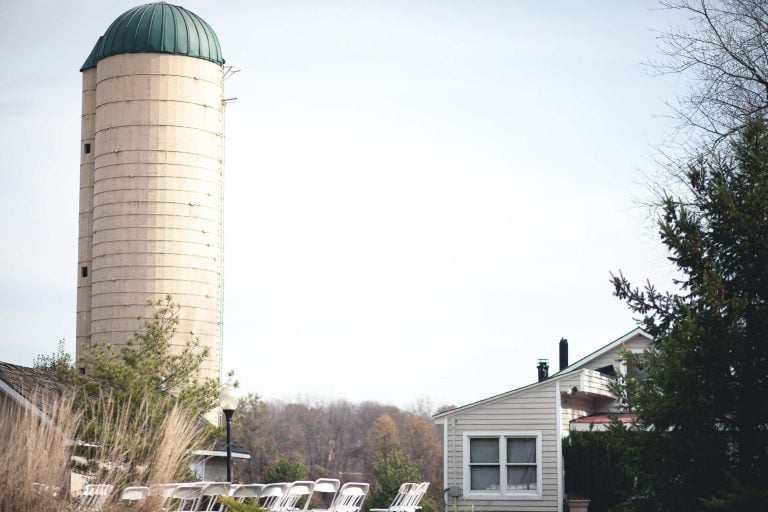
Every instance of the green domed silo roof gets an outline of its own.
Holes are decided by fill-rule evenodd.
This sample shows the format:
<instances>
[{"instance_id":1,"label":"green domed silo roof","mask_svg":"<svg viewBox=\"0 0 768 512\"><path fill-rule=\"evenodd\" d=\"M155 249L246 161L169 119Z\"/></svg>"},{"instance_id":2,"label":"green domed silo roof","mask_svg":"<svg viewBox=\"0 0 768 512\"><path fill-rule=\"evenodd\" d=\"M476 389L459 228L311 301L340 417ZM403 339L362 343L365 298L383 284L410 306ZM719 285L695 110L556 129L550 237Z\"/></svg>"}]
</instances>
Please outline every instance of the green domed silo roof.
<instances>
[{"instance_id":1,"label":"green domed silo roof","mask_svg":"<svg viewBox=\"0 0 768 512\"><path fill-rule=\"evenodd\" d=\"M82 71L96 66L99 60L114 55L128 53L143 53L148 52L177 54L204 59L220 64L224 63L218 38L210 25L197 15L182 7L161 2L142 5L131 9L119 16L99 39L80 70Z\"/></svg>"}]
</instances>

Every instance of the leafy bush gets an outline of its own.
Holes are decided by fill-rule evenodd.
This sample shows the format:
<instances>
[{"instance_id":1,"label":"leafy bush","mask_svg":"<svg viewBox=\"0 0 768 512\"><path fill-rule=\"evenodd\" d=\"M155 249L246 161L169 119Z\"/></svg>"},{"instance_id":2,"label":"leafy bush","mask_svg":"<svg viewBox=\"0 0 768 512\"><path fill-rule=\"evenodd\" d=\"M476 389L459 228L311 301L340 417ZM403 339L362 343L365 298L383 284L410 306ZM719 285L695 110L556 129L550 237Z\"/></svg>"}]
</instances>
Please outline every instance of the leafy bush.
<instances>
[{"instance_id":1,"label":"leafy bush","mask_svg":"<svg viewBox=\"0 0 768 512\"><path fill-rule=\"evenodd\" d=\"M590 512L598 512L607 511L620 502L631 491L633 479L627 474L623 448L613 441L613 436L606 432L589 431L585 432L573 431L563 442L563 454L565 466L565 493L572 498L591 498Z\"/></svg>"},{"instance_id":2,"label":"leafy bush","mask_svg":"<svg viewBox=\"0 0 768 512\"><path fill-rule=\"evenodd\" d=\"M366 504L367 508L387 508L396 495L403 482L420 482L422 478L417 464L400 451L395 451L378 459L373 466L373 483L370 494Z\"/></svg>"},{"instance_id":3,"label":"leafy bush","mask_svg":"<svg viewBox=\"0 0 768 512\"><path fill-rule=\"evenodd\" d=\"M286 456L280 456L266 469L264 477L264 483L285 482L290 482L300 480L305 480L309 477L307 468L303 462L294 458Z\"/></svg>"}]
</instances>

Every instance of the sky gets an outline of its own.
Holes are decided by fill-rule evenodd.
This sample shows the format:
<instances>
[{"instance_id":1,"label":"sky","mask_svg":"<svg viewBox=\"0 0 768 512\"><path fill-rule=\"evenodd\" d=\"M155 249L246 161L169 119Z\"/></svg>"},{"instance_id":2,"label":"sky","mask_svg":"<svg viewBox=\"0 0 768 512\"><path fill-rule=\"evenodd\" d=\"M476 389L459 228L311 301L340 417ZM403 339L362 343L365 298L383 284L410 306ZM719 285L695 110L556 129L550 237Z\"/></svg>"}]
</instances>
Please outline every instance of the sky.
<instances>
[{"instance_id":1,"label":"sky","mask_svg":"<svg viewBox=\"0 0 768 512\"><path fill-rule=\"evenodd\" d=\"M569 339L571 363L635 328L637 324L627 306L613 296L610 275L620 270L638 285L649 279L665 289L673 275L647 207L649 177L658 172L658 150L671 130L668 104L683 87L676 77L655 75L646 63L659 56L655 32L672 21L652 0L427 1L190 0L181 4L207 21L219 36L226 64L239 71L225 82L226 114L223 371L233 370L243 390L267 400L378 402L403 408L460 406L535 382L537 359L546 357L556 370L559 338ZM6 247L0 253L0 360L30 366L36 355L55 351L59 339L74 354L81 87L80 67L96 41L116 17L139 2L122 0L0 0L0 47L5 48L5 65L0 77L0 238Z\"/></svg>"}]
</instances>

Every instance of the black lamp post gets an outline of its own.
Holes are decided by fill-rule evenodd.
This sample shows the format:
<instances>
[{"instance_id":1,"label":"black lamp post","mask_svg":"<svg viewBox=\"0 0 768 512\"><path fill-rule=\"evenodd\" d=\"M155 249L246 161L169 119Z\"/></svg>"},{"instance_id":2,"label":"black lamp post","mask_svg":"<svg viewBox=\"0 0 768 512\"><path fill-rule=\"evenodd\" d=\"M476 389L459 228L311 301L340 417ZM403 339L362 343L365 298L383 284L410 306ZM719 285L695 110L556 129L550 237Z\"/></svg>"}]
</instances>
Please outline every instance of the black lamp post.
<instances>
[{"instance_id":1,"label":"black lamp post","mask_svg":"<svg viewBox=\"0 0 768 512\"><path fill-rule=\"evenodd\" d=\"M226 419L226 433L227 455L227 482L232 482L232 464L231 441L231 429L232 417L239 402L239 398L236 393L234 385L229 381L223 386L220 397L220 403Z\"/></svg>"}]
</instances>

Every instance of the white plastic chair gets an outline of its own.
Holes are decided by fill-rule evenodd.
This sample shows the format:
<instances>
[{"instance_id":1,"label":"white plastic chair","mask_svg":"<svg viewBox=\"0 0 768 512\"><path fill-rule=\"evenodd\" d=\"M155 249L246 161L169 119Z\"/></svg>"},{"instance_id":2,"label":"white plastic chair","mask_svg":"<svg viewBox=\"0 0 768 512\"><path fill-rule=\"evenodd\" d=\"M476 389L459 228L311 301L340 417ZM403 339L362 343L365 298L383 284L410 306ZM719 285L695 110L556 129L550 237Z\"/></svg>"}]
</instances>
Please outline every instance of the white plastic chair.
<instances>
[{"instance_id":1,"label":"white plastic chair","mask_svg":"<svg viewBox=\"0 0 768 512\"><path fill-rule=\"evenodd\" d=\"M109 497L113 489L113 486L109 484L85 484L77 500L76 509L79 512L95 512L100 510Z\"/></svg>"},{"instance_id":2,"label":"white plastic chair","mask_svg":"<svg viewBox=\"0 0 768 512\"><path fill-rule=\"evenodd\" d=\"M212 512L210 511L221 512L224 510L224 505L218 501L218 496L229 496L231 484L228 482L215 482L204 485L200 493L200 497L196 511Z\"/></svg>"},{"instance_id":3,"label":"white plastic chair","mask_svg":"<svg viewBox=\"0 0 768 512\"><path fill-rule=\"evenodd\" d=\"M307 510L309 503L309 499L313 491L315 483L314 481L295 481L290 483L283 497L276 506L275 509L278 512L288 512L298 510ZM302 498L305 498L305 501L301 508L296 507Z\"/></svg>"},{"instance_id":4,"label":"white plastic chair","mask_svg":"<svg viewBox=\"0 0 768 512\"><path fill-rule=\"evenodd\" d=\"M288 489L289 485L290 484L283 482L266 484L262 490L259 497L258 506L268 511L273 512L283 498Z\"/></svg>"},{"instance_id":5,"label":"white plastic chair","mask_svg":"<svg viewBox=\"0 0 768 512\"><path fill-rule=\"evenodd\" d=\"M265 486L264 484L241 484L243 485L233 486L230 491L230 496L238 502L242 503L248 500L253 502L257 502L261 495L261 493Z\"/></svg>"},{"instance_id":6,"label":"white plastic chair","mask_svg":"<svg viewBox=\"0 0 768 512\"><path fill-rule=\"evenodd\" d=\"M368 495L369 489L369 484L360 482L346 482L339 490L334 501L327 512L360 512L364 501Z\"/></svg>"},{"instance_id":7,"label":"white plastic chair","mask_svg":"<svg viewBox=\"0 0 768 512\"><path fill-rule=\"evenodd\" d=\"M387 508L375 508L369 509L369 512L402 512L406 510L403 503L407 503L407 500L415 484L410 482L406 482L401 485L397 493L390 504Z\"/></svg>"},{"instance_id":8,"label":"white plastic chair","mask_svg":"<svg viewBox=\"0 0 768 512\"><path fill-rule=\"evenodd\" d=\"M341 486L340 480L329 478L319 478L315 480L313 492L308 501L310 504L309 506L316 512L328 510L334 501ZM322 505L317 506L312 503L315 499L320 497L320 495L326 495L322 500Z\"/></svg>"},{"instance_id":9,"label":"white plastic chair","mask_svg":"<svg viewBox=\"0 0 768 512\"><path fill-rule=\"evenodd\" d=\"M149 487L143 486L131 486L123 489L120 496L120 500L132 501L136 501L146 499L150 491Z\"/></svg>"},{"instance_id":10,"label":"white plastic chair","mask_svg":"<svg viewBox=\"0 0 768 512\"><path fill-rule=\"evenodd\" d=\"M406 512L413 512L418 509L420 509L420 502L425 495L429 487L430 483L428 482L421 482L419 483L413 483L410 491L404 502L401 506L405 506Z\"/></svg>"},{"instance_id":11,"label":"white plastic chair","mask_svg":"<svg viewBox=\"0 0 768 512\"><path fill-rule=\"evenodd\" d=\"M171 492L171 505L170 510L181 512L196 512L204 485L203 484L181 483L175 485Z\"/></svg>"},{"instance_id":12,"label":"white plastic chair","mask_svg":"<svg viewBox=\"0 0 768 512\"><path fill-rule=\"evenodd\" d=\"M180 484L174 483L168 483L166 484L154 484L150 486L149 491L148 499L152 500L152 505L158 509L164 511L168 509L168 503L170 502L174 489Z\"/></svg>"}]
</instances>

